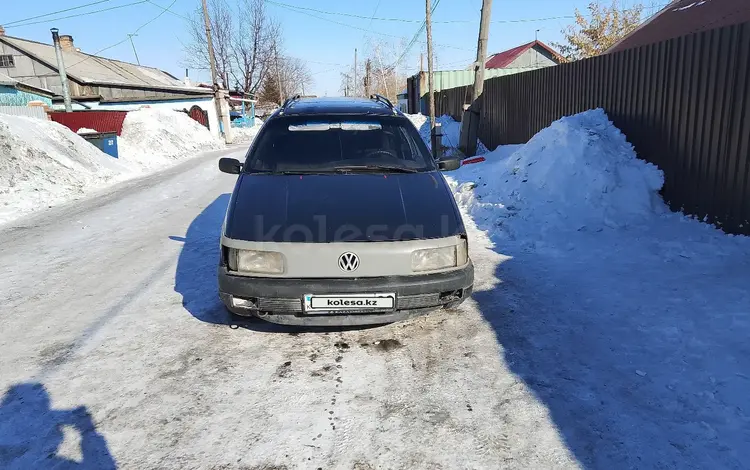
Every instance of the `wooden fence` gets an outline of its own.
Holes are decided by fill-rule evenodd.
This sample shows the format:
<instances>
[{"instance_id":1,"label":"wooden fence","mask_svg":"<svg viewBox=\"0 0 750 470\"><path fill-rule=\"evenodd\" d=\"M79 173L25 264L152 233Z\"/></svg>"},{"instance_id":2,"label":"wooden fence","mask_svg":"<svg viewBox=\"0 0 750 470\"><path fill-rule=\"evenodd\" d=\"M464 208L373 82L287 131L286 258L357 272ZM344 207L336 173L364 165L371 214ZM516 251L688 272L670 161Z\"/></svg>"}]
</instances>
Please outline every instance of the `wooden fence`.
<instances>
[{"instance_id":1,"label":"wooden fence","mask_svg":"<svg viewBox=\"0 0 750 470\"><path fill-rule=\"evenodd\" d=\"M704 218L729 232L750 234L750 22L704 32L567 64L487 80L481 100L481 122L478 136L490 149L502 144L523 143L558 118L595 108L603 108L617 127L621 129L635 148L640 157L659 166L665 174L664 198L673 209ZM440 92L436 97L436 112L460 118L469 93L466 86Z\"/></svg>"}]
</instances>

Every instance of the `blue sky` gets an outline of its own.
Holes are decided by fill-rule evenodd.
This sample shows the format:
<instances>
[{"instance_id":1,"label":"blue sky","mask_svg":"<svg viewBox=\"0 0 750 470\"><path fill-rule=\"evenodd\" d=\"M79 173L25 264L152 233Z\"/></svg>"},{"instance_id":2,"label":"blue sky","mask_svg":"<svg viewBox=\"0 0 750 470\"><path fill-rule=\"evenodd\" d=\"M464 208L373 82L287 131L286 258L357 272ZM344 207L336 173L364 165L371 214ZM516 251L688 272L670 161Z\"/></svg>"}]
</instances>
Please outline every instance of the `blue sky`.
<instances>
[{"instance_id":1,"label":"blue sky","mask_svg":"<svg viewBox=\"0 0 750 470\"><path fill-rule=\"evenodd\" d=\"M268 2L268 11L281 22L284 33L284 44L287 54L307 60L315 82L310 92L320 95L338 95L341 72L354 60L354 49L371 50L374 43L383 43L382 62L393 63L419 28L420 23L370 20L373 15L377 18L397 18L416 21L424 18L424 0L277 0L281 3L319 10L369 17L364 19L310 12L302 13ZM96 1L92 0L36 0L32 2L14 1L4 5L0 23L6 25L8 35L46 42L51 42L50 27L58 27L62 33L74 36L76 46L86 52L93 53L125 39L127 35L163 11L148 1L100 13L52 21L47 18L33 19L42 23L14 27L11 22ZM533 40L537 28L539 40L549 43L561 40L560 30L573 20L562 18L539 20L573 15L575 8L584 9L589 0L494 0L488 52L498 52ZM437 68L442 69L464 68L475 56L481 0L441 0L433 16L434 24L433 31ZM142 64L161 68L181 78L184 74L183 44L188 38L185 20L177 15L187 16L200 5L200 0L176 0L171 10L178 15L166 13L145 27L133 38ZM411 74L419 70L419 53L426 46L416 42L398 65L403 72ZM136 62L130 42L126 41L100 54L108 57ZM140 0L109 0L100 4L55 15L59 17L135 3ZM191 70L191 76L207 80L207 74ZM173 0L150 0L164 7L169 6ZM626 7L633 5L637 0L619 0ZM226 0L233 7L239 0ZM502 23L516 20L531 20L535 21ZM659 6L667 0L653 2ZM326 21L309 15L330 19ZM418 40L424 41L424 33ZM651 0L642 2L651 5Z\"/></svg>"}]
</instances>

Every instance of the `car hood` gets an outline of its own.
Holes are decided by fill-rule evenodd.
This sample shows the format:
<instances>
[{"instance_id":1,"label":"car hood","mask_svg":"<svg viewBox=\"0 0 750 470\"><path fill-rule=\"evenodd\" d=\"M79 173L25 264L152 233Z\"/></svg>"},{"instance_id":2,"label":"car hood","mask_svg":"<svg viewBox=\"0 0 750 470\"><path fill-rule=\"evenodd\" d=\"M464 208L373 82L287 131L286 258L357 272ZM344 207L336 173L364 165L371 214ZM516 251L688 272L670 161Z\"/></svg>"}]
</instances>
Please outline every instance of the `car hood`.
<instances>
[{"instance_id":1,"label":"car hood","mask_svg":"<svg viewBox=\"0 0 750 470\"><path fill-rule=\"evenodd\" d=\"M225 235L233 239L264 242L316 242L320 243L342 241L389 241L449 237L465 232L455 201L440 172L402 174L270 175L242 174L237 181L227 216Z\"/></svg>"}]
</instances>

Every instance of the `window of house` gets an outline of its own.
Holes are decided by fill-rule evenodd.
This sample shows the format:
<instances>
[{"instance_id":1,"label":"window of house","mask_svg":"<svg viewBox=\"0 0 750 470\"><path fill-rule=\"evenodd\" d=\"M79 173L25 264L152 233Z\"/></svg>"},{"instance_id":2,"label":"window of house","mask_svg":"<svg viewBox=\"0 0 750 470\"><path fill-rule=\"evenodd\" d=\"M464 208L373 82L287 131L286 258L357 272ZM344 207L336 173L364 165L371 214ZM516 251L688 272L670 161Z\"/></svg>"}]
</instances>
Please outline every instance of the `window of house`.
<instances>
[{"instance_id":1,"label":"window of house","mask_svg":"<svg viewBox=\"0 0 750 470\"><path fill-rule=\"evenodd\" d=\"M12 55L0 55L0 68L10 68L15 66L14 61L14 59Z\"/></svg>"}]
</instances>

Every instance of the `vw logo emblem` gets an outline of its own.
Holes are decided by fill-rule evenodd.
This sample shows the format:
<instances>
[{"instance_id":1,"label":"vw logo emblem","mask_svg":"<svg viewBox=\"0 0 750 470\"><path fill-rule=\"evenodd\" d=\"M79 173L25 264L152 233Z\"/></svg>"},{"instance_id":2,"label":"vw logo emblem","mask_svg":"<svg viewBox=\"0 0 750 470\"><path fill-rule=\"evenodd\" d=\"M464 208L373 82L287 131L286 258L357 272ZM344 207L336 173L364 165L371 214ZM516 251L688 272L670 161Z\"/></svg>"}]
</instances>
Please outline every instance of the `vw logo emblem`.
<instances>
[{"instance_id":1,"label":"vw logo emblem","mask_svg":"<svg viewBox=\"0 0 750 470\"><path fill-rule=\"evenodd\" d=\"M343 254L339 257L338 262L339 267L342 271L349 272L355 271L359 266L360 261L357 255L350 252L348 252Z\"/></svg>"}]
</instances>

